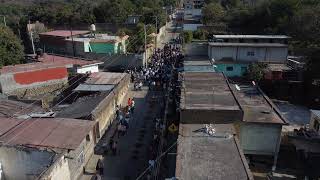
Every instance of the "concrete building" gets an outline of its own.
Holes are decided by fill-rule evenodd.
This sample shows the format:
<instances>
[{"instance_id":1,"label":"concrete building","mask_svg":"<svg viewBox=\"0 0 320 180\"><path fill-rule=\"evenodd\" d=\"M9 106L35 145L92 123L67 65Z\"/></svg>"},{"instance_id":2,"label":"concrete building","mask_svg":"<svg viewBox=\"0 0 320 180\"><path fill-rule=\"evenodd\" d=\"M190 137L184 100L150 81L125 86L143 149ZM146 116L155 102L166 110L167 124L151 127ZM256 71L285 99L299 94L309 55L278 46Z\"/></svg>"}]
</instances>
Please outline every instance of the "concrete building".
<instances>
[{"instance_id":1,"label":"concrete building","mask_svg":"<svg viewBox=\"0 0 320 180\"><path fill-rule=\"evenodd\" d=\"M246 84L232 84L231 87L234 94L236 98L244 112L243 121L237 122L236 125L237 134L239 134L240 143L241 147L246 155L261 155L270 156L274 158L273 170L276 168L278 154L280 146L281 140L281 136L282 126L288 124L286 120L282 115L278 109L266 95L262 91L259 87Z\"/></svg>"},{"instance_id":2,"label":"concrete building","mask_svg":"<svg viewBox=\"0 0 320 180\"><path fill-rule=\"evenodd\" d=\"M210 41L208 45L208 54L209 58L215 61L216 69L219 72L224 72L228 76L241 76L245 74L247 70L248 65L253 62L276 63L285 63L287 59L288 53L288 41L289 37L287 36L250 35L214 35Z\"/></svg>"},{"instance_id":3,"label":"concrete building","mask_svg":"<svg viewBox=\"0 0 320 180\"><path fill-rule=\"evenodd\" d=\"M195 57L191 56L193 57L185 57L184 62L183 71L186 72L215 72L214 66L213 65L211 61L206 57L200 56Z\"/></svg>"},{"instance_id":4,"label":"concrete building","mask_svg":"<svg viewBox=\"0 0 320 180\"><path fill-rule=\"evenodd\" d=\"M4 66L0 71L0 80L1 92L7 95L13 95L21 97L30 97L56 91L60 89L68 83L68 72L75 73L88 73L98 72L98 65L103 63L96 61L88 61L60 56L44 54L36 59L35 58L35 62L31 63L8 66Z\"/></svg>"},{"instance_id":5,"label":"concrete building","mask_svg":"<svg viewBox=\"0 0 320 180\"><path fill-rule=\"evenodd\" d=\"M202 15L202 9L204 5L204 0L185 0L184 3L184 17L183 30L197 31L198 27L200 27L204 25L201 23Z\"/></svg>"},{"instance_id":6,"label":"concrete building","mask_svg":"<svg viewBox=\"0 0 320 180\"><path fill-rule=\"evenodd\" d=\"M0 139L1 143L0 150L0 162L2 166L3 173L5 180L29 180L33 179L54 180L76 180L83 172L83 167L88 161L93 152L93 132L92 132L94 123L89 121L81 121L70 119L48 118L50 119L43 118L24 120L1 118L0 121Z\"/></svg>"},{"instance_id":7,"label":"concrete building","mask_svg":"<svg viewBox=\"0 0 320 180\"><path fill-rule=\"evenodd\" d=\"M40 33L40 40L46 52L76 56L88 58L93 58L97 54L107 55L120 54L126 54L126 47L129 36L122 36L124 37L117 36L113 36L106 34L92 34L88 31L71 31L73 32L63 30L59 31L53 31L44 33Z\"/></svg>"},{"instance_id":8,"label":"concrete building","mask_svg":"<svg viewBox=\"0 0 320 180\"><path fill-rule=\"evenodd\" d=\"M233 123L242 120L243 116L242 110L234 96L230 88L228 81L222 73L204 72L184 72L182 80L181 94L180 117L179 134L177 142L177 149L175 177L179 179L191 180L198 179L233 180L233 179L246 180L254 180L248 166L246 159L240 147L233 125Z\"/></svg>"},{"instance_id":9,"label":"concrete building","mask_svg":"<svg viewBox=\"0 0 320 180\"><path fill-rule=\"evenodd\" d=\"M104 133L106 129L108 129L112 122L114 118L115 113L116 105L120 105L123 101L128 91L130 80L129 74L121 73L116 73L100 72L91 74L85 82L74 89L75 95L71 97L72 101L71 103L61 103L65 106L60 109L56 109L57 114L56 117L65 118L81 119L86 120L90 120L95 122L94 129L95 129L94 133L95 141L99 140Z\"/></svg>"},{"instance_id":10,"label":"concrete building","mask_svg":"<svg viewBox=\"0 0 320 180\"><path fill-rule=\"evenodd\" d=\"M222 123L224 124L242 120L243 115L242 111L231 90L228 81L222 73L214 73L204 72L200 73L192 72L186 72L182 74L182 80L183 82L181 90L180 117L180 122L183 123L199 124Z\"/></svg>"},{"instance_id":11,"label":"concrete building","mask_svg":"<svg viewBox=\"0 0 320 180\"><path fill-rule=\"evenodd\" d=\"M249 168L245 157L242 151L234 132L233 124L218 124L214 125L215 132L214 135L210 135L205 132L205 126L202 124L180 124L179 131L176 166L176 178L186 180L203 179L226 180L253 180L253 177Z\"/></svg>"}]
</instances>

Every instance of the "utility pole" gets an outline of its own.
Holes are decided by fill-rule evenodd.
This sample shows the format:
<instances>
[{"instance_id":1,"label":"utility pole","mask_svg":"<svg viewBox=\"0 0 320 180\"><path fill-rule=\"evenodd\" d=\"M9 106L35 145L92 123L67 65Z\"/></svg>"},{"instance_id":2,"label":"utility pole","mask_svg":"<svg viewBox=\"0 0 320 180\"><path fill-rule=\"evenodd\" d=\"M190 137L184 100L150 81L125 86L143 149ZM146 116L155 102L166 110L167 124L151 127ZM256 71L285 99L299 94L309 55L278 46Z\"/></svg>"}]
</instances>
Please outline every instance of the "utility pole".
<instances>
[{"instance_id":1,"label":"utility pole","mask_svg":"<svg viewBox=\"0 0 320 180\"><path fill-rule=\"evenodd\" d=\"M3 17L4 26L6 27L7 26L6 23L6 19L5 15L2 15Z\"/></svg>"},{"instance_id":2,"label":"utility pole","mask_svg":"<svg viewBox=\"0 0 320 180\"><path fill-rule=\"evenodd\" d=\"M1 16L3 17L3 21L5 28L7 26L6 23L6 19L5 15L0 15Z\"/></svg>"},{"instance_id":3,"label":"utility pole","mask_svg":"<svg viewBox=\"0 0 320 180\"><path fill-rule=\"evenodd\" d=\"M144 42L145 48L145 56L146 68L148 66L147 55L147 35L146 30L146 26L144 23L144 36L145 34L144 40L145 44Z\"/></svg>"},{"instance_id":4,"label":"utility pole","mask_svg":"<svg viewBox=\"0 0 320 180\"><path fill-rule=\"evenodd\" d=\"M155 49L157 49L157 43L158 29L158 18L159 17L155 16L156 20L156 25L155 23L156 31L155 44Z\"/></svg>"},{"instance_id":5,"label":"utility pole","mask_svg":"<svg viewBox=\"0 0 320 180\"><path fill-rule=\"evenodd\" d=\"M31 29L30 32L30 37L32 46L33 54L35 55L36 54L35 51L34 43L33 38L33 33ZM28 22L30 27L30 20Z\"/></svg>"}]
</instances>

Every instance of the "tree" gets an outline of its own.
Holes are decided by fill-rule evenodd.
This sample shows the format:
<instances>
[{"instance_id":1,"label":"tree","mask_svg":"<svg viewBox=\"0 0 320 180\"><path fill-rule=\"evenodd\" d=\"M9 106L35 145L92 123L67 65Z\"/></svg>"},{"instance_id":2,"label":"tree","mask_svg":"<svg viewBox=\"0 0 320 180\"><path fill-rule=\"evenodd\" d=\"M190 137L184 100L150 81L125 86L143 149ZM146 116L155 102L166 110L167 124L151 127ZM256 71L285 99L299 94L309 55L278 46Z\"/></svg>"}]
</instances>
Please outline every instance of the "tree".
<instances>
[{"instance_id":1,"label":"tree","mask_svg":"<svg viewBox=\"0 0 320 180\"><path fill-rule=\"evenodd\" d=\"M2 26L0 26L0 67L8 65L18 64L22 62L24 56L23 47L20 41L10 29L6 27Z\"/></svg>"},{"instance_id":2,"label":"tree","mask_svg":"<svg viewBox=\"0 0 320 180\"><path fill-rule=\"evenodd\" d=\"M248 79L253 80L257 82L258 82L263 78L265 70L266 70L267 66L267 64L263 63L253 63L249 65L247 73Z\"/></svg>"},{"instance_id":3,"label":"tree","mask_svg":"<svg viewBox=\"0 0 320 180\"><path fill-rule=\"evenodd\" d=\"M212 25L221 23L223 19L226 14L225 11L221 5L217 3L210 3L205 5L202 11L203 17L203 23L207 25Z\"/></svg>"},{"instance_id":4,"label":"tree","mask_svg":"<svg viewBox=\"0 0 320 180\"><path fill-rule=\"evenodd\" d=\"M183 33L184 43L190 43L192 41L193 37L193 32L191 31L184 31Z\"/></svg>"}]
</instances>

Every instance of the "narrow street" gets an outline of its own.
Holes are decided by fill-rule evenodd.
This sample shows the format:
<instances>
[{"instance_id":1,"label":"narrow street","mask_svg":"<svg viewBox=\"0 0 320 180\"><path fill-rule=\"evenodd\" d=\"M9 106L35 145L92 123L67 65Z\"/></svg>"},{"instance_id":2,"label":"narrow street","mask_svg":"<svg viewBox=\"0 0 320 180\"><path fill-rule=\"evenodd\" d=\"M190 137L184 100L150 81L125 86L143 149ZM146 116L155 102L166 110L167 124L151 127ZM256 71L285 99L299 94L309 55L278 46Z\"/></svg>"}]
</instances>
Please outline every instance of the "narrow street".
<instances>
[{"instance_id":1,"label":"narrow street","mask_svg":"<svg viewBox=\"0 0 320 180\"><path fill-rule=\"evenodd\" d=\"M147 88L144 88L140 91L131 91L130 93L134 99L136 103L135 111L130 120L129 128L126 135L115 139L118 143L118 153L116 156L108 155L104 157L104 180L121 179L134 179L142 172L148 167L148 149L153 136L154 129L155 119L161 115L161 106L163 105L161 92L149 92Z\"/></svg>"}]
</instances>

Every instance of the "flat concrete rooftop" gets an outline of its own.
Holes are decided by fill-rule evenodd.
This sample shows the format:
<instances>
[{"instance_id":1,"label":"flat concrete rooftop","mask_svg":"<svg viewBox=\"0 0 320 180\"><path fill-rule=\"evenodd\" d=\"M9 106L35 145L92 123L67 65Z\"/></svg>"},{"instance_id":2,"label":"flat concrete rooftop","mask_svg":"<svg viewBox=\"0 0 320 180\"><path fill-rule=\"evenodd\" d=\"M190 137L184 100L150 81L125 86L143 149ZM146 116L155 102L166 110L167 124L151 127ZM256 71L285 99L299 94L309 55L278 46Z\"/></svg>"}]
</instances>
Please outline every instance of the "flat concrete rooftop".
<instances>
[{"instance_id":1,"label":"flat concrete rooftop","mask_svg":"<svg viewBox=\"0 0 320 180\"><path fill-rule=\"evenodd\" d=\"M183 72L182 75L182 81L180 111L180 119L182 123L226 123L230 123L242 120L243 113L230 88L227 80L222 73L208 72Z\"/></svg>"},{"instance_id":2,"label":"flat concrete rooftop","mask_svg":"<svg viewBox=\"0 0 320 180\"><path fill-rule=\"evenodd\" d=\"M240 110L239 106L236 101L229 87L226 79L222 73L199 72L184 72L183 75L183 86L181 94L181 109L214 109L235 110Z\"/></svg>"},{"instance_id":3,"label":"flat concrete rooftop","mask_svg":"<svg viewBox=\"0 0 320 180\"><path fill-rule=\"evenodd\" d=\"M239 88L240 86L240 90L236 90L235 84L231 84L230 88L231 87L240 105L244 112L243 122L248 122L262 123L283 124L287 124L286 120L281 114L277 107L273 103L263 92L258 86L253 86L249 84L238 84Z\"/></svg>"},{"instance_id":4,"label":"flat concrete rooftop","mask_svg":"<svg viewBox=\"0 0 320 180\"><path fill-rule=\"evenodd\" d=\"M213 136L211 136L203 131L204 125L202 124L180 124L179 131L180 134L178 140L176 167L176 176L178 179L189 180L200 180L204 179L221 180L244 180L253 179L247 163L242 151L239 147L238 141L234 134L234 129L232 124L224 124L214 125L216 132Z\"/></svg>"}]
</instances>

